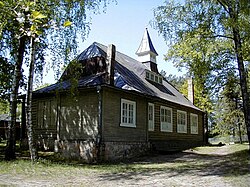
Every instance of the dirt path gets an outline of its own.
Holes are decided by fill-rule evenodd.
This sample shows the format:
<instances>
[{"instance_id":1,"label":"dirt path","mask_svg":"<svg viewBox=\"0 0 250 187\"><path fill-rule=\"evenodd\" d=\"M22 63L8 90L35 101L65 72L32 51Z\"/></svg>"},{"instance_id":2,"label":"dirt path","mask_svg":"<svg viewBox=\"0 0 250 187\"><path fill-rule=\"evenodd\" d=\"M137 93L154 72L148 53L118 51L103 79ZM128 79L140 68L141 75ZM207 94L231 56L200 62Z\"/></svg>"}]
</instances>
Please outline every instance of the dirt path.
<instances>
[{"instance_id":1,"label":"dirt path","mask_svg":"<svg viewBox=\"0 0 250 187\"><path fill-rule=\"evenodd\" d=\"M40 175L28 176L24 174L0 174L0 186L8 185L13 186L79 186L94 187L98 186L111 187L121 186L130 187L136 186L161 187L170 186L211 187L250 186L250 175L249 162L242 164L234 161L232 156L228 155L229 149L228 145L221 147L215 148L208 154L202 154L195 150L190 150L182 153L163 155L156 155L148 157L144 157L132 162L115 165L112 167L123 168L116 170L112 169L110 170L106 169L102 170L77 167L71 171L74 173L66 173L63 175L54 172L52 176Z\"/></svg>"}]
</instances>

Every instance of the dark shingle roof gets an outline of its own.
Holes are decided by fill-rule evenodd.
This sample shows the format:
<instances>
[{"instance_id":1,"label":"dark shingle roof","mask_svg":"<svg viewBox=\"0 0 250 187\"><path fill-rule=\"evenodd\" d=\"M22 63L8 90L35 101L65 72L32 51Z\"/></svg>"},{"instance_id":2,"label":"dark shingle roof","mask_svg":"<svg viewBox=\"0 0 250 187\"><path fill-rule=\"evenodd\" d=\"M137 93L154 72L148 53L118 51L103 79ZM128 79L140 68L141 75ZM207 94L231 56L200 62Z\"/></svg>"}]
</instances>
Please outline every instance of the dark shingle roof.
<instances>
[{"instance_id":1,"label":"dark shingle roof","mask_svg":"<svg viewBox=\"0 0 250 187\"><path fill-rule=\"evenodd\" d=\"M176 89L168 82L164 79L162 85L149 81L145 79L145 72L147 68L144 64L120 52L116 51L116 55L115 60L116 60L115 67L114 81L115 87L126 90L133 90L140 93L150 96L157 97L171 102L190 107L199 110L201 110L196 107ZM107 47L101 44L95 42L80 54L76 59L80 60L86 59L98 56L106 57ZM78 88L85 87L89 87L104 84L103 77L104 73L98 73L98 74L86 76L81 78L78 83ZM49 86L36 91L33 93L45 93L52 92L56 90L65 90L70 88L71 84L70 80L66 80Z\"/></svg>"},{"instance_id":2,"label":"dark shingle roof","mask_svg":"<svg viewBox=\"0 0 250 187\"><path fill-rule=\"evenodd\" d=\"M99 56L99 57L101 56L105 58L106 58L106 52L105 52L100 48L98 46L96 42L95 42L85 50L79 55L77 56L76 60L80 61L95 57Z\"/></svg>"},{"instance_id":3,"label":"dark shingle roof","mask_svg":"<svg viewBox=\"0 0 250 187\"><path fill-rule=\"evenodd\" d=\"M99 73L101 74L91 75L84 77L80 78L78 82L78 87L89 87L93 86L100 85L103 83L103 73ZM48 93L53 92L57 90L68 90L71 86L71 80L66 80L64 81L58 82L49 86L42 88L33 92L36 94L37 93Z\"/></svg>"}]
</instances>

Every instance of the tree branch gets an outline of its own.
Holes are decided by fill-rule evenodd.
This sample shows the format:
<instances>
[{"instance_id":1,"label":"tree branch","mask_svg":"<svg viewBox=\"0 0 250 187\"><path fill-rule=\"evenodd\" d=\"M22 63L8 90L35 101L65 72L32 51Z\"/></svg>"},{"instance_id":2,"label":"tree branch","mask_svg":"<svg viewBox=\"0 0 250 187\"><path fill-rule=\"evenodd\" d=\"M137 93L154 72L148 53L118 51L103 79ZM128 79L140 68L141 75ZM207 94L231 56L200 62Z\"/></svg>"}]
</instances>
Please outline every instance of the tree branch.
<instances>
[{"instance_id":1,"label":"tree branch","mask_svg":"<svg viewBox=\"0 0 250 187\"><path fill-rule=\"evenodd\" d=\"M206 35L202 35L203 37L208 38L219 38L217 37L223 38L232 39L233 41L234 38L230 36L222 35L218 35L220 34L216 35L212 35L214 36Z\"/></svg>"},{"instance_id":2,"label":"tree branch","mask_svg":"<svg viewBox=\"0 0 250 187\"><path fill-rule=\"evenodd\" d=\"M228 6L226 2L222 0L217 0L217 1L224 9L227 13L229 13Z\"/></svg>"}]
</instances>

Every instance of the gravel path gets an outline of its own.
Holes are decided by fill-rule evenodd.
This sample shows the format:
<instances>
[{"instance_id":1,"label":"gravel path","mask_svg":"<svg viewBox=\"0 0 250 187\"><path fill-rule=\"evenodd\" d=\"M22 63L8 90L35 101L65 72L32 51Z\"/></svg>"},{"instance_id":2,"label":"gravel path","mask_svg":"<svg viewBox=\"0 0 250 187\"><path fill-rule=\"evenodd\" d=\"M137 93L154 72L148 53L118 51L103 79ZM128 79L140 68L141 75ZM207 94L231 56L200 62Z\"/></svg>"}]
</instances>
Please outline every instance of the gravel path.
<instances>
[{"instance_id":1,"label":"gravel path","mask_svg":"<svg viewBox=\"0 0 250 187\"><path fill-rule=\"evenodd\" d=\"M229 158L225 156L228 149L228 146L224 146L208 155L197 154L197 152L191 150L181 153L166 155L158 155L141 158L138 160L128 164L128 169L120 172L117 172L105 170L86 169L78 167L73 176L68 174L65 176L59 176L56 174L52 179L41 176L32 177L24 175L18 174L13 175L7 174L0 175L0 186L76 186L97 187L95 186L110 187L122 186L126 187L141 186L155 187L176 186L180 187L184 186L197 187L219 187L242 186L250 186L250 171L248 167L239 169L235 164L231 166ZM231 173L237 170L237 173ZM236 184L238 179L240 183ZM236 181L234 177L238 178ZM121 165L124 167L126 164Z\"/></svg>"}]
</instances>

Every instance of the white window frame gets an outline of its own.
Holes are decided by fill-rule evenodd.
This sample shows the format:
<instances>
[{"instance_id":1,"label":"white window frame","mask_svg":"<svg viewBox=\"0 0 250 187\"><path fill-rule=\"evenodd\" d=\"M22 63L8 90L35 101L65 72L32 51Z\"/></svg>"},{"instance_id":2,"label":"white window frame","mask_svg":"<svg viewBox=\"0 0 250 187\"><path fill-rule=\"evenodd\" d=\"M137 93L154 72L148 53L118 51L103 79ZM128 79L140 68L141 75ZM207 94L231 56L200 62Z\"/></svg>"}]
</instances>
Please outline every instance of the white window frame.
<instances>
[{"instance_id":1,"label":"white window frame","mask_svg":"<svg viewBox=\"0 0 250 187\"><path fill-rule=\"evenodd\" d=\"M150 78L150 74L147 70L146 72L146 78L149 79Z\"/></svg>"},{"instance_id":2,"label":"white window frame","mask_svg":"<svg viewBox=\"0 0 250 187\"><path fill-rule=\"evenodd\" d=\"M196 114L191 113L190 116L190 124L191 134L198 134L198 115ZM192 120L196 119L195 120L195 121Z\"/></svg>"},{"instance_id":3,"label":"white window frame","mask_svg":"<svg viewBox=\"0 0 250 187\"><path fill-rule=\"evenodd\" d=\"M161 131L164 132L173 132L173 115L172 108L167 107L163 106L161 106L160 109L160 117ZM166 120L165 118L163 122L162 118L163 120L162 111L161 113L162 109L165 110L167 110L171 112L171 121L170 123L165 121ZM165 125L165 129L164 127Z\"/></svg>"},{"instance_id":4,"label":"white window frame","mask_svg":"<svg viewBox=\"0 0 250 187\"><path fill-rule=\"evenodd\" d=\"M154 110L155 112L154 108L154 104L152 103L148 103L148 131L154 131L155 119L155 117ZM152 120L150 120L150 112L149 108L152 107Z\"/></svg>"},{"instance_id":5,"label":"white window frame","mask_svg":"<svg viewBox=\"0 0 250 187\"><path fill-rule=\"evenodd\" d=\"M152 73L150 73L150 79L151 81L155 81L155 75Z\"/></svg>"},{"instance_id":6,"label":"white window frame","mask_svg":"<svg viewBox=\"0 0 250 187\"><path fill-rule=\"evenodd\" d=\"M121 121L120 126L127 127L136 127L136 102L134 101L129 100L125 99L121 99ZM132 106L133 110L132 116L129 113L130 112L129 109L130 106ZM125 110L124 110L123 106L125 105L123 104L127 105L127 109ZM126 115L125 117L123 111L126 111ZM132 122L129 122L129 121L131 117L132 117ZM125 118L125 122L124 120Z\"/></svg>"},{"instance_id":7,"label":"white window frame","mask_svg":"<svg viewBox=\"0 0 250 187\"><path fill-rule=\"evenodd\" d=\"M159 77L159 83L162 84L162 77Z\"/></svg>"},{"instance_id":8,"label":"white window frame","mask_svg":"<svg viewBox=\"0 0 250 187\"><path fill-rule=\"evenodd\" d=\"M187 133L187 112L179 110L177 110L177 133ZM185 124L183 124L179 123L179 114L184 114L185 116L185 121L184 119Z\"/></svg>"}]
</instances>

